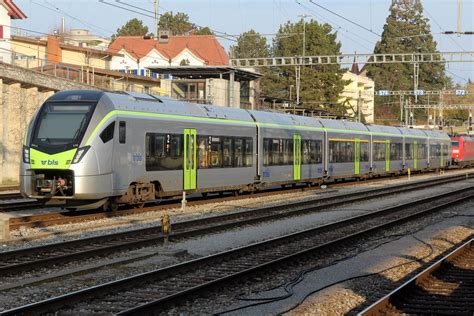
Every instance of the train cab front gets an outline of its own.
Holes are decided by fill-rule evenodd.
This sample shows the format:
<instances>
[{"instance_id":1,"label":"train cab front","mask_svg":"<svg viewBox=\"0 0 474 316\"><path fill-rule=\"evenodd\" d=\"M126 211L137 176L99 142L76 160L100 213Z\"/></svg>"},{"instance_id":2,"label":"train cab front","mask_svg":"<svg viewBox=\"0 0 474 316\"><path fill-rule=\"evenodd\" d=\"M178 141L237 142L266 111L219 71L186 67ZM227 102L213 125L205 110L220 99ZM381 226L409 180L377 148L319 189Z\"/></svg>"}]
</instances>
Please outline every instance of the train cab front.
<instances>
[{"instance_id":1,"label":"train cab front","mask_svg":"<svg viewBox=\"0 0 474 316\"><path fill-rule=\"evenodd\" d=\"M462 159L462 146L461 148L462 142L462 138L453 138L452 136L451 141L451 158L453 163L455 164L459 163Z\"/></svg>"},{"instance_id":2,"label":"train cab front","mask_svg":"<svg viewBox=\"0 0 474 316\"><path fill-rule=\"evenodd\" d=\"M47 205L63 204L74 199L75 191L75 178L73 165L79 163L89 150L89 146L80 146L84 135L97 103L92 101L82 100L81 95L74 97L74 93L69 96L50 98L44 103L30 124L24 143L22 156L23 160L20 177L21 181L21 191L24 196L36 199Z\"/></svg>"}]
</instances>

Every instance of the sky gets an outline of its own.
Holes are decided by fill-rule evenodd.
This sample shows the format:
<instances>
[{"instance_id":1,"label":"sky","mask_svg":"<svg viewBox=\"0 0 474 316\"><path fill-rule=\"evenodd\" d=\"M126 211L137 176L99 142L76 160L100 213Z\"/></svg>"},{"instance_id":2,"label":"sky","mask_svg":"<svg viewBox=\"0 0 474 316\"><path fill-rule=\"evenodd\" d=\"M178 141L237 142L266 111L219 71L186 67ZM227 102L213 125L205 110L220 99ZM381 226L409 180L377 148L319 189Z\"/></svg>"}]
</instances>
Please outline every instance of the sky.
<instances>
[{"instance_id":1,"label":"sky","mask_svg":"<svg viewBox=\"0 0 474 316\"><path fill-rule=\"evenodd\" d=\"M160 14L169 11L187 13L191 22L201 26L208 26L215 31L234 35L238 35L251 29L263 34L269 34L267 38L271 45L272 35L278 31L280 25L288 21L295 22L299 20L301 14L307 14L320 23L328 23L337 31L338 39L342 44L342 53L372 53L376 42L380 38L375 34L381 34L388 14L391 0L159 0ZM28 30L27 35L36 37L42 33L51 33L61 25L61 18L65 16L66 28L88 28L93 34L109 37L130 19L139 17L154 33L153 18L117 8L96 0L15 0L14 2L29 16L26 20L14 21L13 25ZM430 19L431 30L441 52L474 52L474 35L444 35L439 33L446 31L457 31L458 0L423 0L424 16ZM468 79L474 80L474 62L448 64L447 73L455 83L465 84ZM462 0L462 8L461 31L474 31L474 0ZM103 0L107 3L124 6L123 3L153 10L153 0ZM226 50L235 43L231 38L218 38ZM345 20L325 10L321 6L348 19ZM151 15L147 13L128 6L129 9ZM346 20L354 22L362 26L358 26ZM470 57L474 61L474 54Z\"/></svg>"}]
</instances>

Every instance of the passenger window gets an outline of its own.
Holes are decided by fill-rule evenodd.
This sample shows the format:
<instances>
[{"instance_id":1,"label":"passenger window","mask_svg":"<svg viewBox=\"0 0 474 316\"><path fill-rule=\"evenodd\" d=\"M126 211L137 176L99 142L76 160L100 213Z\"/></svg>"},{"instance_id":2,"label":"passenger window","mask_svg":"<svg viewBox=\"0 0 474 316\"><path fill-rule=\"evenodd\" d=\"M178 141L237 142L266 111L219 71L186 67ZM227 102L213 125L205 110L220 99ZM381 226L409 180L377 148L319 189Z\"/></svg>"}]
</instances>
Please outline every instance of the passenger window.
<instances>
[{"instance_id":1,"label":"passenger window","mask_svg":"<svg viewBox=\"0 0 474 316\"><path fill-rule=\"evenodd\" d=\"M119 124L119 143L124 144L126 141L126 122L124 121L120 121Z\"/></svg>"},{"instance_id":2,"label":"passenger window","mask_svg":"<svg viewBox=\"0 0 474 316\"><path fill-rule=\"evenodd\" d=\"M369 143L367 142L361 142L360 145L360 162L369 162Z\"/></svg>"},{"instance_id":3,"label":"passenger window","mask_svg":"<svg viewBox=\"0 0 474 316\"><path fill-rule=\"evenodd\" d=\"M115 122L113 122L110 124L104 129L100 135L101 140L102 138L103 143L106 143L112 139L113 139L114 133Z\"/></svg>"},{"instance_id":4,"label":"passenger window","mask_svg":"<svg viewBox=\"0 0 474 316\"><path fill-rule=\"evenodd\" d=\"M208 144L209 140L207 136L198 136L197 139L197 152L198 168L203 169L204 169L208 168L209 164L209 148Z\"/></svg>"},{"instance_id":5,"label":"passenger window","mask_svg":"<svg viewBox=\"0 0 474 316\"><path fill-rule=\"evenodd\" d=\"M213 168L217 168L222 167L222 142L220 137L210 137L211 141L210 146L210 155L209 159L210 159L209 167Z\"/></svg>"},{"instance_id":6,"label":"passenger window","mask_svg":"<svg viewBox=\"0 0 474 316\"><path fill-rule=\"evenodd\" d=\"M233 144L233 139L229 138L224 138L223 147L223 157L224 167L233 167L233 159L234 155Z\"/></svg>"},{"instance_id":7,"label":"passenger window","mask_svg":"<svg viewBox=\"0 0 474 316\"><path fill-rule=\"evenodd\" d=\"M146 133L146 171L173 170L181 170L183 167L183 158L182 154L183 150L182 146L183 136L178 134L164 134Z\"/></svg>"},{"instance_id":8,"label":"passenger window","mask_svg":"<svg viewBox=\"0 0 474 316\"><path fill-rule=\"evenodd\" d=\"M244 138L244 147L245 153L244 166L249 167L253 165L253 139L251 138Z\"/></svg>"},{"instance_id":9,"label":"passenger window","mask_svg":"<svg viewBox=\"0 0 474 316\"><path fill-rule=\"evenodd\" d=\"M243 153L243 147L244 139L240 138L235 138L237 139L234 139L235 161L234 159L235 167L240 167L244 166Z\"/></svg>"}]
</instances>

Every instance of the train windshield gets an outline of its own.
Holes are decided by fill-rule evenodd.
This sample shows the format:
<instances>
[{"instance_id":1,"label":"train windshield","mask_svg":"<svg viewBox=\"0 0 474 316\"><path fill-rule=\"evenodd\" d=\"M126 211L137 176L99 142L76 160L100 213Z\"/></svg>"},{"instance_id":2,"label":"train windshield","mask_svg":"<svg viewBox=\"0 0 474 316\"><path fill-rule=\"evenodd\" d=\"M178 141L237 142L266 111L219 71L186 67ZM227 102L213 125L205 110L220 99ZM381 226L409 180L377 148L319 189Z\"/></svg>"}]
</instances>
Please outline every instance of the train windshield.
<instances>
[{"instance_id":1,"label":"train windshield","mask_svg":"<svg viewBox=\"0 0 474 316\"><path fill-rule=\"evenodd\" d=\"M42 147L46 149L59 149L64 150L78 146L88 124L94 108L95 104L91 103L67 102L62 103L53 103L45 104L42 108L35 127L32 143L32 147Z\"/></svg>"},{"instance_id":2,"label":"train windshield","mask_svg":"<svg viewBox=\"0 0 474 316\"><path fill-rule=\"evenodd\" d=\"M459 141L458 140L455 140L451 141L452 148L453 147L459 147Z\"/></svg>"}]
</instances>

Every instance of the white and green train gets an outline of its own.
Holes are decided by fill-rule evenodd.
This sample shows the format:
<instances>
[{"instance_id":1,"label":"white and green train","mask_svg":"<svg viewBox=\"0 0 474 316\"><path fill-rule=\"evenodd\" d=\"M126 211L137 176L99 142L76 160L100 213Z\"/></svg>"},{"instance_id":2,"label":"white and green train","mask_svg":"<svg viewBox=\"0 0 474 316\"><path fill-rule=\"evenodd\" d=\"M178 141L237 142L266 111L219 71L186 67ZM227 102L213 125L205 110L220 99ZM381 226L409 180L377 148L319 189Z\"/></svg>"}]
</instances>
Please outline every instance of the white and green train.
<instances>
[{"instance_id":1,"label":"white and green train","mask_svg":"<svg viewBox=\"0 0 474 316\"><path fill-rule=\"evenodd\" d=\"M442 132L363 124L348 121L323 119L188 103L168 98L134 93L112 93L97 91L62 91L50 97L35 114L25 135L21 171L21 191L25 196L42 201L46 204L65 204L67 208L101 207L115 209L118 204L138 204L165 197L181 195L183 191L190 193L203 193L229 191L239 192L259 190L270 186L300 183L319 184L332 178L364 178L386 174L400 174L410 169L414 171L444 168L450 164L450 138Z\"/></svg>"}]
</instances>

